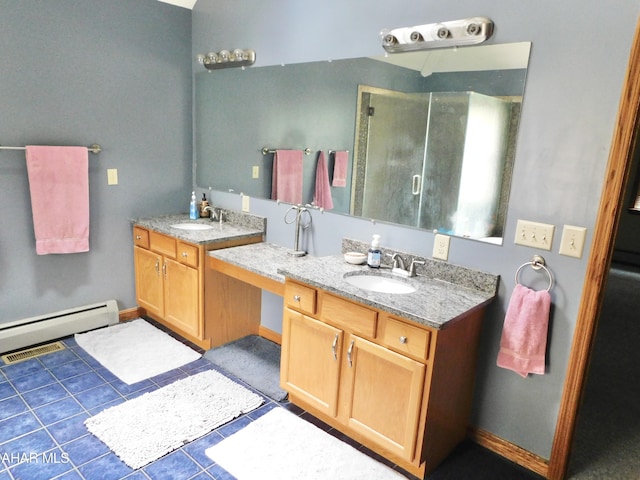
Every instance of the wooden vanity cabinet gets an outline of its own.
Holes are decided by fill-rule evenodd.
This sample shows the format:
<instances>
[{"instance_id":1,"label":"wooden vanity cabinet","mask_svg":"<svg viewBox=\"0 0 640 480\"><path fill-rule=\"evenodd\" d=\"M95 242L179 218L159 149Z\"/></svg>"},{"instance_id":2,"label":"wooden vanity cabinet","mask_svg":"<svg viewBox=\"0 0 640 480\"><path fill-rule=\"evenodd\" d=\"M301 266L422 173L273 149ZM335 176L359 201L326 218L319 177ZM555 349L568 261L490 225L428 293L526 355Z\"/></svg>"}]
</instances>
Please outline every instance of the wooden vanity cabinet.
<instances>
[{"instance_id":1,"label":"wooden vanity cabinet","mask_svg":"<svg viewBox=\"0 0 640 480\"><path fill-rule=\"evenodd\" d=\"M144 309L149 316L204 349L253 333L253 325L247 325L248 322L234 322L230 325L229 317L236 319L234 312L228 313L228 288L218 274L207 267L206 256L208 251L259 242L263 241L262 234L229 238L205 244L195 244L136 224L133 228L136 297L138 305ZM253 308L256 301L243 298L243 304L249 304Z\"/></svg>"},{"instance_id":2,"label":"wooden vanity cabinet","mask_svg":"<svg viewBox=\"0 0 640 480\"><path fill-rule=\"evenodd\" d=\"M202 300L201 276L199 266L202 254L201 247L187 243L165 235L134 226L134 253L136 288L136 296L138 304L145 309L148 315L178 332L196 343L207 343L202 336L201 306Z\"/></svg>"},{"instance_id":3,"label":"wooden vanity cabinet","mask_svg":"<svg viewBox=\"0 0 640 480\"><path fill-rule=\"evenodd\" d=\"M281 386L289 392L291 401L420 478L437 466L465 436L472 395L476 349L481 313L474 313L463 319L456 319L451 328L436 330L306 285L287 279L285 285L281 370Z\"/></svg>"}]
</instances>

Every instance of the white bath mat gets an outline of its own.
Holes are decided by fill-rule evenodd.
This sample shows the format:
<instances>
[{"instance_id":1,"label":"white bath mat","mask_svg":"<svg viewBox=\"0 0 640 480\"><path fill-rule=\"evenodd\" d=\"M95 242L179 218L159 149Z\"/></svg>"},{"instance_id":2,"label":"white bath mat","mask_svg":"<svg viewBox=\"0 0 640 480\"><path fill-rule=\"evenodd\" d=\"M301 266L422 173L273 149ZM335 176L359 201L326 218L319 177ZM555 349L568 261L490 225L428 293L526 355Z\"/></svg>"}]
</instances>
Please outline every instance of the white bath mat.
<instances>
[{"instance_id":1,"label":"white bath mat","mask_svg":"<svg viewBox=\"0 0 640 480\"><path fill-rule=\"evenodd\" d=\"M121 380L129 385L152 377L182 366L201 358L200 354L148 323L142 319L137 319L132 321L75 335L75 340L82 348Z\"/></svg>"},{"instance_id":2,"label":"white bath mat","mask_svg":"<svg viewBox=\"0 0 640 480\"><path fill-rule=\"evenodd\" d=\"M309 480L344 479L359 480L405 479L404 476L327 433L317 427L282 408L275 408L241 430L205 451L206 455L239 480L296 480L300 479Z\"/></svg>"},{"instance_id":3,"label":"white bath mat","mask_svg":"<svg viewBox=\"0 0 640 480\"><path fill-rule=\"evenodd\" d=\"M149 463L243 414L255 409L263 403L263 398L224 376L216 371L210 370L180 380L159 389L105 410L85 421L86 428L103 442L124 462L134 470Z\"/></svg>"}]
</instances>

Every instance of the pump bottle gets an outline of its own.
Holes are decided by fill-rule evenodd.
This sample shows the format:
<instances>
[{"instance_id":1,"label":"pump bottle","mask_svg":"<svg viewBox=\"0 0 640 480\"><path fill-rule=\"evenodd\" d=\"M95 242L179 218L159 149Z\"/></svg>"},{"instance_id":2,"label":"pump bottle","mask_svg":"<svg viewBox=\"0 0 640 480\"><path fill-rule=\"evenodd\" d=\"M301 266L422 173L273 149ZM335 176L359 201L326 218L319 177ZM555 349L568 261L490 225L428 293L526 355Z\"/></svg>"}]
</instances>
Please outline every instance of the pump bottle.
<instances>
[{"instance_id":1,"label":"pump bottle","mask_svg":"<svg viewBox=\"0 0 640 480\"><path fill-rule=\"evenodd\" d=\"M381 260L380 239L380 235L374 233L370 249L368 250L368 254L367 263L369 267L374 268L379 268L381 264Z\"/></svg>"},{"instance_id":2,"label":"pump bottle","mask_svg":"<svg viewBox=\"0 0 640 480\"><path fill-rule=\"evenodd\" d=\"M189 215L190 219L194 220L198 218L197 208L196 203L196 198L195 191L193 191L192 194L190 204Z\"/></svg>"}]
</instances>

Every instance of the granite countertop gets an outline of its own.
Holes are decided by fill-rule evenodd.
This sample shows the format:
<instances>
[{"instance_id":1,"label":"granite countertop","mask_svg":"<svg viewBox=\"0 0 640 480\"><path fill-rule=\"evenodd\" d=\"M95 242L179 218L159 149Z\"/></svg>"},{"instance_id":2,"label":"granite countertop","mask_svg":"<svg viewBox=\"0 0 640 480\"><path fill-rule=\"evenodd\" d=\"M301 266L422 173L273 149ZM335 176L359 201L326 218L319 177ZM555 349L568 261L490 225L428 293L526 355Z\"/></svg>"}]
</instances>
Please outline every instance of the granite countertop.
<instances>
[{"instance_id":1,"label":"granite countertop","mask_svg":"<svg viewBox=\"0 0 640 480\"><path fill-rule=\"evenodd\" d=\"M452 283L422 275L411 278L404 278L392 274L388 268L372 269L365 265L361 266L352 265L345 262L342 255L310 258L307 262L287 265L279 269L279 273L291 278L353 300L436 329L442 329L449 322L470 311L490 303L497 292L467 288ZM360 272L373 275L392 276L415 287L417 291L406 294L387 294L365 290L351 285L344 280L344 274L356 274Z\"/></svg>"},{"instance_id":2,"label":"granite countertop","mask_svg":"<svg viewBox=\"0 0 640 480\"><path fill-rule=\"evenodd\" d=\"M494 281L493 288L471 288L423 275L411 278L404 278L391 274L390 268L372 269L368 267L352 265L345 262L342 255L319 257L308 256L296 257L289 254L291 249L264 242L213 251L208 253L211 256L274 280L284 282L285 277L302 282L407 319L432 328L441 329L449 322L470 311L490 303L497 293L497 280ZM351 285L344 280L344 275L360 272L375 275L391 275L395 278L413 285L417 291L407 294L387 294L368 291ZM487 275L479 271L477 275ZM470 270L464 269L467 276Z\"/></svg>"},{"instance_id":3,"label":"granite countertop","mask_svg":"<svg viewBox=\"0 0 640 480\"><path fill-rule=\"evenodd\" d=\"M266 229L266 220L260 217L223 210L225 222L220 223L204 217L196 220L190 220L188 214L180 214L132 219L132 224L146 228L195 244L203 245L222 242L232 239L239 239L253 237L259 235L263 236ZM171 225L180 223L198 223L212 226L212 229L202 230L184 230L171 227Z\"/></svg>"},{"instance_id":4,"label":"granite countertop","mask_svg":"<svg viewBox=\"0 0 640 480\"><path fill-rule=\"evenodd\" d=\"M306 263L306 262L315 257L307 256L297 257L290 254L292 249L269 243L263 242L253 244L221 249L208 252L209 256L219 259L231 264L279 282L284 283L285 277L283 274L279 273L279 269Z\"/></svg>"}]
</instances>

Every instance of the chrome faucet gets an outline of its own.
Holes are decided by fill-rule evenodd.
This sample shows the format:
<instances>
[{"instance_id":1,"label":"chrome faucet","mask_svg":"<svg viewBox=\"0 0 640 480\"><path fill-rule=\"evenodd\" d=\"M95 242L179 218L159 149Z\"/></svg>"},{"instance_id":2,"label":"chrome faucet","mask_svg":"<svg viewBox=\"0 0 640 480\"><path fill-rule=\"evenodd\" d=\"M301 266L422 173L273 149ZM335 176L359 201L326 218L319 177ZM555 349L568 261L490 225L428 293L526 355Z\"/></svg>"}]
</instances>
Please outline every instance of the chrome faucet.
<instances>
[{"instance_id":1,"label":"chrome faucet","mask_svg":"<svg viewBox=\"0 0 640 480\"><path fill-rule=\"evenodd\" d=\"M306 255L306 251L300 249L299 244L301 230L309 228L312 223L312 217L308 209L300 205L293 205L286 211L284 220L287 225L295 222L295 227L294 250L289 254L296 256L302 256ZM306 212L307 222L302 224L301 218ZM295 218L290 218L289 212L296 211Z\"/></svg>"},{"instance_id":2,"label":"chrome faucet","mask_svg":"<svg viewBox=\"0 0 640 480\"><path fill-rule=\"evenodd\" d=\"M222 211L217 209L211 205L207 205L203 210L204 211L210 211L211 213L211 217L212 221L216 220L220 223L222 223Z\"/></svg>"},{"instance_id":3,"label":"chrome faucet","mask_svg":"<svg viewBox=\"0 0 640 480\"><path fill-rule=\"evenodd\" d=\"M408 269L405 265L405 262L402 256L397 253L389 254L392 259L392 273L395 273L399 275L410 277L414 277L417 275L416 268L417 265L424 265L426 261L413 258Z\"/></svg>"}]
</instances>

